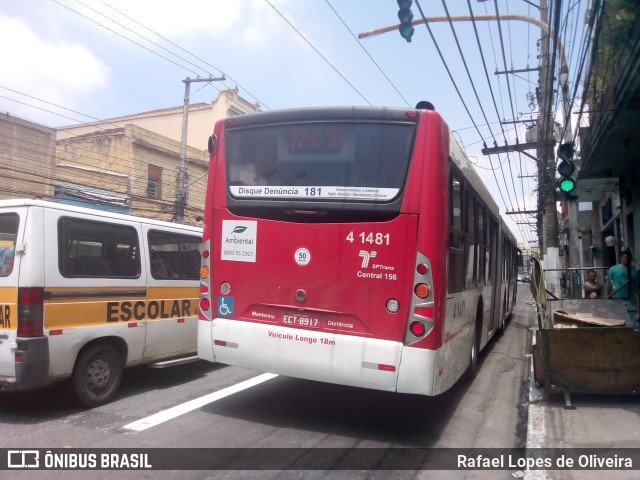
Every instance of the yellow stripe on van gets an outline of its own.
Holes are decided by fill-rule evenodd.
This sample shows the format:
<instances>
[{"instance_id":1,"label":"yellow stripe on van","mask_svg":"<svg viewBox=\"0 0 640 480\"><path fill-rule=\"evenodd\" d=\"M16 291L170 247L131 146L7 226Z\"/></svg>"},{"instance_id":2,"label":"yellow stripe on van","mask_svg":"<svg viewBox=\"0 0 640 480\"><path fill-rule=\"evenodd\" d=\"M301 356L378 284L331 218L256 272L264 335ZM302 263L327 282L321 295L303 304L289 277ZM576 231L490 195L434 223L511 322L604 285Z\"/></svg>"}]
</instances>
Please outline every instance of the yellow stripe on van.
<instances>
[{"instance_id":1,"label":"yellow stripe on van","mask_svg":"<svg viewBox=\"0 0 640 480\"><path fill-rule=\"evenodd\" d=\"M17 330L17 287L0 287L0 330Z\"/></svg>"},{"instance_id":2,"label":"yellow stripe on van","mask_svg":"<svg viewBox=\"0 0 640 480\"><path fill-rule=\"evenodd\" d=\"M147 297L150 299L159 299L182 298L199 298L199 286L185 286L183 287L147 287Z\"/></svg>"},{"instance_id":3,"label":"yellow stripe on van","mask_svg":"<svg viewBox=\"0 0 640 480\"><path fill-rule=\"evenodd\" d=\"M162 288L147 288L146 295L127 295L126 290L102 288L88 289L46 289L45 296L54 296L46 301L44 306L45 330L52 330L90 326L184 318L197 316L198 294L198 287L184 287ZM90 296L92 290L95 290L95 298ZM119 290L123 291L122 297L117 294ZM115 295L108 295L111 291Z\"/></svg>"}]
</instances>

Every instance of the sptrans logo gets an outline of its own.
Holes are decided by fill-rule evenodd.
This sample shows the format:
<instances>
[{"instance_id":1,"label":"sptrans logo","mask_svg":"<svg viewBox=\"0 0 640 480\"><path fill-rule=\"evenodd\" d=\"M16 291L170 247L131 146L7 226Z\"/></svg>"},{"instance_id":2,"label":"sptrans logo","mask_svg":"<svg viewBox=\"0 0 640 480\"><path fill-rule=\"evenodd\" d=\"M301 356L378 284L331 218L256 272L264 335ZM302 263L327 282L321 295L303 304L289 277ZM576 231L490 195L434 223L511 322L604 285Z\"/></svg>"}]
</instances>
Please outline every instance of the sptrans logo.
<instances>
[{"instance_id":1,"label":"sptrans logo","mask_svg":"<svg viewBox=\"0 0 640 480\"><path fill-rule=\"evenodd\" d=\"M376 257L378 252L374 251L369 252L362 250L359 252L359 256L363 258L361 266L361 268L368 268L369 263L371 259Z\"/></svg>"}]
</instances>

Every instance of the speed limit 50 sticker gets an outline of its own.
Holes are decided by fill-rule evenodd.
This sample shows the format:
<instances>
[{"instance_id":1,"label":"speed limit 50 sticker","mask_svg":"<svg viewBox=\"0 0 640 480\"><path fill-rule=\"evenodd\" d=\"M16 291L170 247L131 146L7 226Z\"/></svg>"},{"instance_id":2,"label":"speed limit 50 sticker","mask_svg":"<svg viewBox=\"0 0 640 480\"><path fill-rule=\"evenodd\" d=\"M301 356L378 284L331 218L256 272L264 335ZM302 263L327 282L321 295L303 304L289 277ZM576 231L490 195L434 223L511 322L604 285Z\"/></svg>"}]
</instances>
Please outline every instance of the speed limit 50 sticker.
<instances>
[{"instance_id":1,"label":"speed limit 50 sticker","mask_svg":"<svg viewBox=\"0 0 640 480\"><path fill-rule=\"evenodd\" d=\"M311 258L311 255L308 249L304 248L298 248L295 253L294 255L294 259L298 265L304 266L306 265L310 262Z\"/></svg>"}]
</instances>

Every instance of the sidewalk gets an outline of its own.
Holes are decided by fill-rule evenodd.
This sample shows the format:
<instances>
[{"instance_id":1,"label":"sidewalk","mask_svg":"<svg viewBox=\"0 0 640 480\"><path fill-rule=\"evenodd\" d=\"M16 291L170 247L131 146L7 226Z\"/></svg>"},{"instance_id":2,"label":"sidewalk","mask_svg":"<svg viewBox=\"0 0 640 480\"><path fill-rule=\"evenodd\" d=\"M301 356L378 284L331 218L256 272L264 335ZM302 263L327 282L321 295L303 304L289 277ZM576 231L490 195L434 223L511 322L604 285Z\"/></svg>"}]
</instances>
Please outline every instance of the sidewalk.
<instances>
[{"instance_id":1,"label":"sidewalk","mask_svg":"<svg viewBox=\"0 0 640 480\"><path fill-rule=\"evenodd\" d=\"M542 387L538 387L534 384L532 367L530 379L530 402L528 411L527 448L611 448L640 448L640 400L639 396L623 395L607 395L573 394L570 397L571 408L566 408L564 394L554 393L544 398ZM640 479L640 465L634 465L635 471L609 470L535 470L525 472L524 478L529 480L608 479ZM528 298L527 305L531 305L534 319L532 325L535 330L535 305L532 298Z\"/></svg>"}]
</instances>

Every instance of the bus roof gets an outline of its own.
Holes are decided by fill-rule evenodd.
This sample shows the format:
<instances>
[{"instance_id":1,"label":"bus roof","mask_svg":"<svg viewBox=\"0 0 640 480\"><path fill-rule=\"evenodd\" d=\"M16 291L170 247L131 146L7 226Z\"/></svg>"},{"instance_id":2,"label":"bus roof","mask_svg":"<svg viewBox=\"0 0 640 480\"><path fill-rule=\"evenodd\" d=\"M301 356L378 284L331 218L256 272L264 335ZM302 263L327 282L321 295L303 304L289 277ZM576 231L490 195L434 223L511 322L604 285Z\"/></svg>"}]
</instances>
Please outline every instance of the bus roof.
<instances>
[{"instance_id":1,"label":"bus roof","mask_svg":"<svg viewBox=\"0 0 640 480\"><path fill-rule=\"evenodd\" d=\"M360 120L407 121L414 123L418 121L418 116L411 118L406 113L413 112L419 112L420 110L405 108L375 107L307 107L249 114L226 118L227 125L234 127L246 127L265 124L307 121L342 120L346 121L355 119Z\"/></svg>"}]
</instances>

